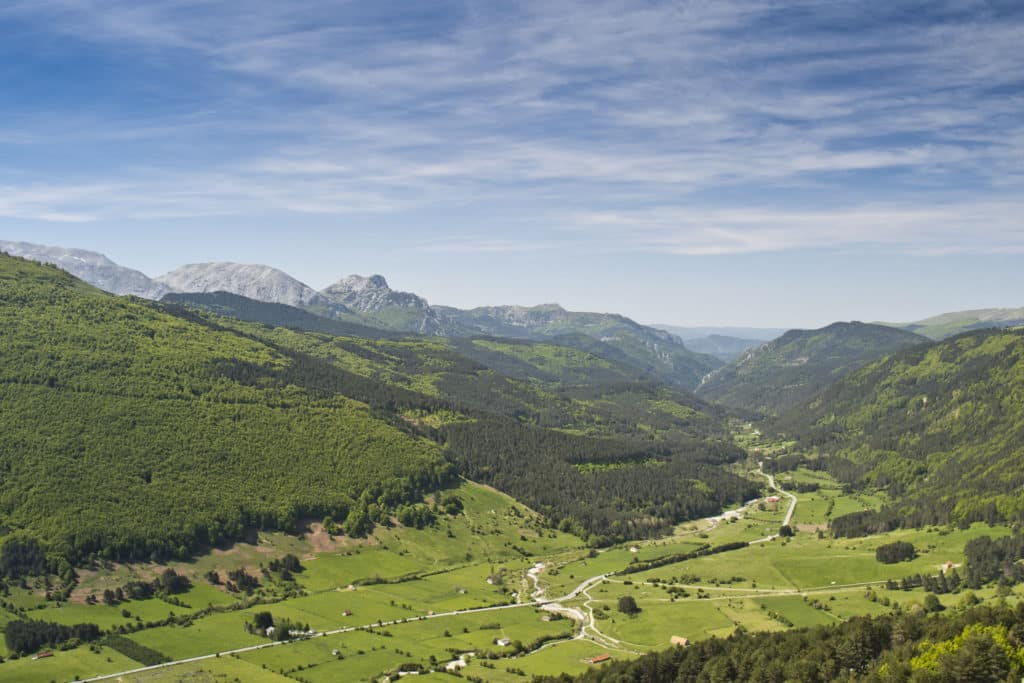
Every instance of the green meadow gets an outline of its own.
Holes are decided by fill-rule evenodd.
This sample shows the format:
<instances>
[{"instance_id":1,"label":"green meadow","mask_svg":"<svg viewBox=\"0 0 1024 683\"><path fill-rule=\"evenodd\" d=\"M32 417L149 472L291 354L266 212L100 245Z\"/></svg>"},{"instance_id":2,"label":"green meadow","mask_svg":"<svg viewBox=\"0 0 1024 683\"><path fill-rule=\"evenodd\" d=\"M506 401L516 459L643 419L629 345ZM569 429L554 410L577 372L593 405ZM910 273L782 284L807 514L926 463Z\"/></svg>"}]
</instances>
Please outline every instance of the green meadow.
<instances>
[{"instance_id":1,"label":"green meadow","mask_svg":"<svg viewBox=\"0 0 1024 683\"><path fill-rule=\"evenodd\" d=\"M402 670L439 671L462 653L472 653L462 674L488 681L517 681L526 676L585 671L595 656L606 654L618 659L668 647L673 635L694 640L727 636L737 629L768 631L835 623L858 615L879 614L896 607L915 610L924 600L924 591L888 591L883 582L921 573L935 575L946 562L962 565L964 543L981 535L1008 535L1006 527L925 528L854 539L835 539L819 531L834 515L883 504L880 497L865 493L846 494L825 474L802 469L779 475L780 485L817 482L817 491L797 494L794 538L763 540L777 533L787 505L751 505L736 519L681 524L671 536L591 551L573 536L545 528L534 513L503 494L467 481L458 490L465 511L430 528L378 527L370 537L359 541L326 535L317 523L304 535L269 533L170 567L192 579L192 588L172 600L127 600L117 605L87 604L84 599L133 580L150 580L166 567L158 565L106 565L83 573L71 602L47 602L41 580L8 590L7 604L32 618L64 624L95 623L105 630L123 629L127 638L172 660L222 653L217 657L125 676L123 681L311 681L374 681ZM58 681L135 669L140 663L103 645L83 646L41 660L15 659L0 664L1 680ZM524 604L534 587L526 572L539 563L544 565L536 577L548 600L566 595L594 576L609 575L564 605L594 617L581 640L577 623ZM259 611L315 630L315 637L231 655L228 651L271 643L269 638L246 629ZM207 572L241 569L261 579L261 585L251 597L207 582ZM756 541L745 548L623 574L634 563L664 559L735 541ZM915 544L917 558L896 564L881 564L874 558L877 546L897 539ZM288 552L299 557L303 568L287 581L262 570ZM632 595L640 611L632 616L618 611L619 598ZM942 604L955 608L963 595L941 595ZM977 591L980 599L995 599L995 589ZM15 615L0 611L0 628ZM439 673L416 680L444 679Z\"/></svg>"}]
</instances>

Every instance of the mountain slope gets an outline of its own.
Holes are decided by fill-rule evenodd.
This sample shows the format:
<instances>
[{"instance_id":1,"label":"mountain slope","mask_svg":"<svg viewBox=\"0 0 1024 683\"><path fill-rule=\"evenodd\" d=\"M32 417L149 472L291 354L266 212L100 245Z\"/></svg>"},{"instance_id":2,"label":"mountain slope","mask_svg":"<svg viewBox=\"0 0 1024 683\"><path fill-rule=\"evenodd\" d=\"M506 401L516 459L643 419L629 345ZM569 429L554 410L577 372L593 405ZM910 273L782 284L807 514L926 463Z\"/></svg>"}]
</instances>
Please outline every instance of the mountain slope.
<instances>
[{"instance_id":1,"label":"mountain slope","mask_svg":"<svg viewBox=\"0 0 1024 683\"><path fill-rule=\"evenodd\" d=\"M444 338L370 339L294 330L221 317L209 312L110 296L53 267L0 255L0 538L0 549L27 538L49 558L81 562L92 554L121 561L184 557L203 547L239 538L253 528L293 528L297 521L329 515L362 532L386 520L396 506L415 502L453 481L456 470L500 487L596 545L664 532L691 515L703 516L754 494L756 485L721 468L744 456L727 437L722 413L659 384L633 381L572 387L561 384L563 376L585 376L600 358L537 342L530 351L486 349L518 363L521 378L509 377L462 355Z\"/></svg>"},{"instance_id":2,"label":"mountain slope","mask_svg":"<svg viewBox=\"0 0 1024 683\"><path fill-rule=\"evenodd\" d=\"M920 334L935 340L941 340L960 333L977 329L1014 327L1024 325L1024 307L1014 309L982 309L952 312L943 314L911 323L893 324L886 324Z\"/></svg>"},{"instance_id":3,"label":"mountain slope","mask_svg":"<svg viewBox=\"0 0 1024 683\"><path fill-rule=\"evenodd\" d=\"M305 309L278 303L264 302L227 292L219 291L208 293L186 293L174 292L166 294L160 301L164 303L190 307L241 320L261 323L275 327L285 327L341 336L356 336L368 338L400 337L401 333L387 330L346 320L318 315Z\"/></svg>"},{"instance_id":4,"label":"mountain slope","mask_svg":"<svg viewBox=\"0 0 1024 683\"><path fill-rule=\"evenodd\" d=\"M513 306L482 307L470 310L462 310L446 307L436 307L437 311L462 327L485 336L546 340L573 345L582 341L580 335L600 342L639 371L647 372L672 385L691 390L697 386L704 375L723 364L717 358L692 351L670 333L641 325L621 315L567 311L555 303L531 307Z\"/></svg>"},{"instance_id":5,"label":"mountain slope","mask_svg":"<svg viewBox=\"0 0 1024 683\"><path fill-rule=\"evenodd\" d=\"M40 245L23 242L0 241L0 252L42 263L53 264L83 280L105 291L120 295L131 295L153 300L158 300L169 291L166 285L151 279L139 271L121 266L99 253L84 250Z\"/></svg>"},{"instance_id":6,"label":"mountain slope","mask_svg":"<svg viewBox=\"0 0 1024 683\"><path fill-rule=\"evenodd\" d=\"M895 514L884 520L888 524L925 524L937 521L1024 520L1024 470L1020 469L1024 452L1024 330L987 330L968 333L928 346L915 346L866 366L834 384L812 401L780 418L779 428L796 437L803 448L841 456L860 466L854 478L887 489L900 503Z\"/></svg>"},{"instance_id":7,"label":"mountain slope","mask_svg":"<svg viewBox=\"0 0 1024 683\"><path fill-rule=\"evenodd\" d=\"M437 444L418 438L337 389L348 382L329 365L197 318L172 315L157 305L109 296L56 269L5 256L0 257L0 456L0 534L18 530L73 562L93 553L117 560L182 557L207 544L239 538L247 528L291 528L300 517L330 515L343 520L366 492L398 501L414 501L452 480L453 472Z\"/></svg>"},{"instance_id":8,"label":"mountain slope","mask_svg":"<svg viewBox=\"0 0 1024 683\"><path fill-rule=\"evenodd\" d=\"M322 290L321 294L328 299L365 316L384 328L430 335L450 334L446 321L442 320L423 298L411 293L392 290L383 276L375 275L368 277L350 275Z\"/></svg>"},{"instance_id":9,"label":"mountain slope","mask_svg":"<svg viewBox=\"0 0 1024 683\"><path fill-rule=\"evenodd\" d=\"M265 302L276 303L310 309L329 314L345 311L344 307L332 302L308 286L280 270L264 265L241 264L228 262L211 262L186 265L155 279L174 291L190 293L206 293L222 291Z\"/></svg>"},{"instance_id":10,"label":"mountain slope","mask_svg":"<svg viewBox=\"0 0 1024 683\"><path fill-rule=\"evenodd\" d=\"M696 391L701 398L737 408L775 414L806 401L838 378L893 351L928 341L912 333L884 326L852 322L833 324L817 330L791 330L777 339L750 350L735 361L711 374Z\"/></svg>"}]
</instances>

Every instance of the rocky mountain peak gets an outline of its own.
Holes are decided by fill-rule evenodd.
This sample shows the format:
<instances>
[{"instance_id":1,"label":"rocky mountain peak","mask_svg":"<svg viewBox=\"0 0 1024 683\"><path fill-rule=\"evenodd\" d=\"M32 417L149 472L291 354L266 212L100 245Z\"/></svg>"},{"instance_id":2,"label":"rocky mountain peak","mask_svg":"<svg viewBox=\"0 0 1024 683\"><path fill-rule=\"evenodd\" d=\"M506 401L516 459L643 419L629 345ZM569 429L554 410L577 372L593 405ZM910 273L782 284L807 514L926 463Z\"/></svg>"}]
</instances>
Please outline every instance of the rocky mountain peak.
<instances>
[{"instance_id":1,"label":"rocky mountain peak","mask_svg":"<svg viewBox=\"0 0 1024 683\"><path fill-rule=\"evenodd\" d=\"M392 291L383 275L376 274L368 277L354 274L342 278L324 290L325 293L329 291L339 294L346 292L350 292L359 293L369 291L383 291L390 292Z\"/></svg>"},{"instance_id":2,"label":"rocky mountain peak","mask_svg":"<svg viewBox=\"0 0 1024 683\"><path fill-rule=\"evenodd\" d=\"M130 295L157 301L169 291L166 286L148 277L139 271L121 266L100 253L78 249L41 245L24 242L0 241L0 251L16 256L43 263L53 264L75 276L105 291L119 295Z\"/></svg>"},{"instance_id":3,"label":"rocky mountain peak","mask_svg":"<svg viewBox=\"0 0 1024 683\"><path fill-rule=\"evenodd\" d=\"M351 275L342 278L320 292L324 297L351 310L371 316L389 328L398 329L432 335L448 333L448 321L444 320L423 298L412 293L392 290L383 276L376 274L371 276Z\"/></svg>"},{"instance_id":4,"label":"rocky mountain peak","mask_svg":"<svg viewBox=\"0 0 1024 683\"><path fill-rule=\"evenodd\" d=\"M264 265L227 262L209 262L185 265L160 277L156 280L178 292L204 293L222 291L269 303L279 303L305 308L331 305L328 300L310 287L280 270Z\"/></svg>"}]
</instances>

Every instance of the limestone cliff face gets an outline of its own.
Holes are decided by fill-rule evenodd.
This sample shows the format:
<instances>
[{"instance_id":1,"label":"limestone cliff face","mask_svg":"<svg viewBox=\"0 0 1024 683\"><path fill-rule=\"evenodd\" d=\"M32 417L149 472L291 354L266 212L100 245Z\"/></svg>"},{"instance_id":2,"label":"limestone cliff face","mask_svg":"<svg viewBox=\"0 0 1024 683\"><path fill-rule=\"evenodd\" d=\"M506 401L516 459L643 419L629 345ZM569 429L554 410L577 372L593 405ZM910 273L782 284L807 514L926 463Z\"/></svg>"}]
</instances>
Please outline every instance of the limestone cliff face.
<instances>
[{"instance_id":1,"label":"limestone cliff face","mask_svg":"<svg viewBox=\"0 0 1024 683\"><path fill-rule=\"evenodd\" d=\"M24 242L0 241L0 251L16 256L43 263L54 264L78 278L103 290L118 295L131 295L154 300L158 300L170 291L167 286L148 277L139 271L121 266L100 253L78 249L41 245Z\"/></svg>"},{"instance_id":2,"label":"limestone cliff face","mask_svg":"<svg viewBox=\"0 0 1024 683\"><path fill-rule=\"evenodd\" d=\"M423 298L411 293L392 290L382 275L363 276L350 274L320 292L324 297L351 310L365 315L392 329L431 335L445 335L451 332L450 325Z\"/></svg>"},{"instance_id":3,"label":"limestone cliff face","mask_svg":"<svg viewBox=\"0 0 1024 683\"><path fill-rule=\"evenodd\" d=\"M333 308L332 303L322 295L284 272L268 266L222 262L211 262L186 265L159 277L157 281L177 292L204 293L222 291L269 303L280 303L302 308Z\"/></svg>"}]
</instances>

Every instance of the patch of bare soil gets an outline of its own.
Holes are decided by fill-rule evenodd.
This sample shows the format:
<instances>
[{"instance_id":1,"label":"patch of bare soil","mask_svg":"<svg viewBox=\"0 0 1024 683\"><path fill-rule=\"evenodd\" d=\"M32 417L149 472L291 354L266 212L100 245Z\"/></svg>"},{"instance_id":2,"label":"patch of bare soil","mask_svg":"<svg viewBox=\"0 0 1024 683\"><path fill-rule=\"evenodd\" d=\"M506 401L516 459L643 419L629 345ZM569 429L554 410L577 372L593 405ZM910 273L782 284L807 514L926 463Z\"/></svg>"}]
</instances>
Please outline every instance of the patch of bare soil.
<instances>
[{"instance_id":1,"label":"patch of bare soil","mask_svg":"<svg viewBox=\"0 0 1024 683\"><path fill-rule=\"evenodd\" d=\"M115 589L130 581L151 581L158 577L167 567L163 565L151 563L132 565L113 564L109 571L102 572L88 569L77 569L78 583L69 596L69 602L76 603L85 603L88 596L93 595L100 597L105 589Z\"/></svg>"},{"instance_id":2,"label":"patch of bare soil","mask_svg":"<svg viewBox=\"0 0 1024 683\"><path fill-rule=\"evenodd\" d=\"M318 553L323 553L336 551L340 548L350 545L348 538L343 536L332 536L327 533L322 523L313 523L309 525L309 530L303 536L306 541L311 545L312 553L308 559Z\"/></svg>"}]
</instances>

